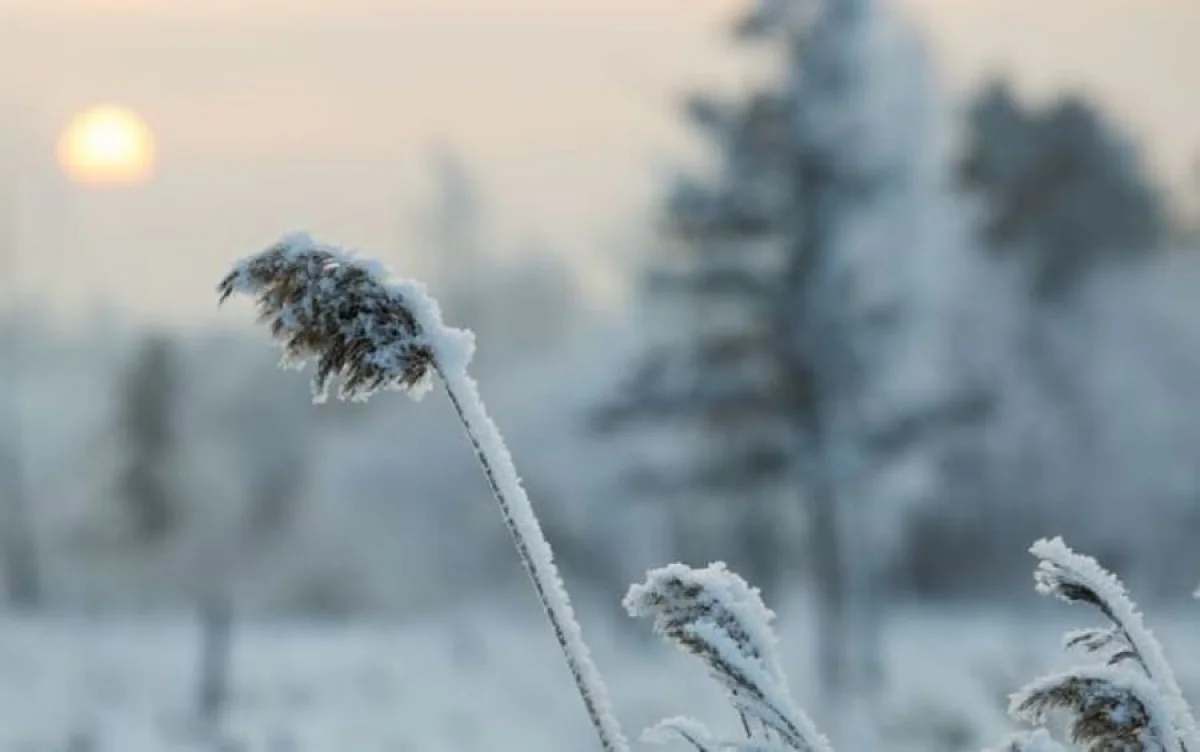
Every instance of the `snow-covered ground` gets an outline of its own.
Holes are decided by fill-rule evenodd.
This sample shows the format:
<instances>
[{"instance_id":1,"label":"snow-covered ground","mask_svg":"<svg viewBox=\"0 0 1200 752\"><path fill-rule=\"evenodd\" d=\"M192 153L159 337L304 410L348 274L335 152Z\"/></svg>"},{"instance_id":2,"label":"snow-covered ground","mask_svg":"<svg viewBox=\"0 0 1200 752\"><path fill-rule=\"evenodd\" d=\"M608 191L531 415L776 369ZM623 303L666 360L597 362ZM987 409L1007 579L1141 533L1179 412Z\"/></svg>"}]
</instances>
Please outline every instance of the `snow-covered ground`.
<instances>
[{"instance_id":1,"label":"snow-covered ground","mask_svg":"<svg viewBox=\"0 0 1200 752\"><path fill-rule=\"evenodd\" d=\"M185 619L86 619L75 617L5 617L0 622L0 750L76 750L138 752L195 749L284 752L388 752L454 750L518 750L532 752L592 749L595 742L549 631L537 612L482 605L409 623L259 623L238 625L231 705L218 735L200 734L191 713L195 691L196 625ZM1082 612L1065 621L1029 614L920 612L898 616L889 628L886 656L890 681L881 694L883 728L889 749L973 750L995 742L1004 732L1003 697L1024 681L1065 663L1057 645L1063 628L1090 623ZM735 733L737 721L697 665L655 641L640 641L601 618L584 623L598 662L609 681L616 707L631 736L662 716L693 714L717 728ZM778 621L782 650L797 699L816 710L807 622L802 607L783 610ZM1186 652L1190 629L1186 616L1163 620L1150 615L1186 690L1200 686L1196 652Z\"/></svg>"}]
</instances>

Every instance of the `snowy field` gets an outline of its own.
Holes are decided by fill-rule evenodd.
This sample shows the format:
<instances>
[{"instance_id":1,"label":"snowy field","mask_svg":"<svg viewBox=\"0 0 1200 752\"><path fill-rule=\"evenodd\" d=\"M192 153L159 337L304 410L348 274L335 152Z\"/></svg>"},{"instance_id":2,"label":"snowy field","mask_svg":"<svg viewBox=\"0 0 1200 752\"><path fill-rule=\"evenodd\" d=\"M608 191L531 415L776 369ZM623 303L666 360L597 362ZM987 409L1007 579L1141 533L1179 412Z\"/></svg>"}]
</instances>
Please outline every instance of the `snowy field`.
<instances>
[{"instance_id":1,"label":"snowy field","mask_svg":"<svg viewBox=\"0 0 1200 752\"><path fill-rule=\"evenodd\" d=\"M0 736L3 751L110 750L125 752L196 749L285 752L389 752L453 750L516 750L538 752L592 749L595 742L547 627L532 615L487 606L407 624L257 623L238 627L231 705L219 733L201 733L191 713L195 691L195 624L181 619L127 620L50 617L5 618L0 623ZM1007 727L1002 711L1005 694L1036 674L1062 666L1066 659L1057 649L1061 629L1082 624L1079 620L1052 621L1041 615L924 612L896 617L888 631L889 686L880 693L882 731L890 749L978 749L996 742ZM737 722L699 667L656 642L637 640L634 631L607 629L604 619L590 618L588 634L630 736L660 717L684 713L699 716L717 728L734 733ZM778 619L782 648L798 699L817 714L803 609L786 609ZM1196 653L1180 650L1193 641L1194 622L1184 614L1165 621L1150 614L1187 691L1200 686Z\"/></svg>"}]
</instances>

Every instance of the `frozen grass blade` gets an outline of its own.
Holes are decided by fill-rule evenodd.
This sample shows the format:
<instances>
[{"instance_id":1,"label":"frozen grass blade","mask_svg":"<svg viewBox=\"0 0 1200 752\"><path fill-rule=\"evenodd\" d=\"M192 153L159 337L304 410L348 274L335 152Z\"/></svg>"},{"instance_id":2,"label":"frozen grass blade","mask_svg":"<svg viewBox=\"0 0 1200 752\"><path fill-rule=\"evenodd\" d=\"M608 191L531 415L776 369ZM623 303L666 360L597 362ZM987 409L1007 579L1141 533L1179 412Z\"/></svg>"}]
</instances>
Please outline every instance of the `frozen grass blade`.
<instances>
[{"instance_id":1,"label":"frozen grass blade","mask_svg":"<svg viewBox=\"0 0 1200 752\"><path fill-rule=\"evenodd\" d=\"M607 689L592 660L548 544L498 428L487 413L476 386L466 370L474 348L473 334L444 326L438 306L418 283L389 281L383 268L336 247L317 243L306 234L295 234L238 263L217 287L222 302L236 292L255 298L261 320L284 349L284 365L301 366L311 359L317 366L312 380L317 401L325 399L331 383L339 380L338 397L363 401L380 389L397 389L419 399L430 389L434 374L441 379L495 497L519 555L547 615L604 750L624 752L629 748L609 703Z\"/></svg>"}]
</instances>

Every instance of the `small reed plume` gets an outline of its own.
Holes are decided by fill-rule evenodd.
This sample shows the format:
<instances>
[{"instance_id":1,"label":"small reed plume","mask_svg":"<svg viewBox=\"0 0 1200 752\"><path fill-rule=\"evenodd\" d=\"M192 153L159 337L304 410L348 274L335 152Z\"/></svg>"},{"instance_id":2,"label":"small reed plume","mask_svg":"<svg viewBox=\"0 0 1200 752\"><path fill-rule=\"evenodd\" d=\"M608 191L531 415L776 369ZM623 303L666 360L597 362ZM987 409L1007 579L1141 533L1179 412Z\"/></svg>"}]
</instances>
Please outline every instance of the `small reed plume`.
<instances>
[{"instance_id":1,"label":"small reed plume","mask_svg":"<svg viewBox=\"0 0 1200 752\"><path fill-rule=\"evenodd\" d=\"M418 399L431 388L434 374L440 378L492 490L521 559L550 622L604 750L624 752L629 748L610 706L605 685L592 660L546 540L499 431L487 413L467 366L474 349L473 334L444 326L438 306L418 283L389 281L383 268L336 247L317 243L306 234L295 234L238 263L217 287L222 301L238 292L256 299L260 318L283 348L285 365L300 366L311 360L317 364L313 379L316 399L324 400L332 381L339 380L338 397L363 401L380 389L398 389Z\"/></svg>"},{"instance_id":2,"label":"small reed plume","mask_svg":"<svg viewBox=\"0 0 1200 752\"><path fill-rule=\"evenodd\" d=\"M430 387L436 348L443 364L452 354L462 367L470 357L474 342L468 333L448 329L440 324L440 314L419 286L413 283L384 283L382 270L337 248L318 244L305 234L290 235L264 251L241 261L217 286L221 303L237 292L255 296L260 318L283 348L285 365L298 368L310 360L315 361L314 392L319 402L326 398L331 380L340 379L338 397L362 401L381 388L400 389L420 398ZM430 338L429 333L440 333L442 338Z\"/></svg>"},{"instance_id":3,"label":"small reed plume","mask_svg":"<svg viewBox=\"0 0 1200 752\"><path fill-rule=\"evenodd\" d=\"M1091 750L1151 750L1165 752L1196 752L1200 750L1195 721L1161 648L1119 580L1094 559L1074 552L1059 538L1037 541L1029 550L1040 560L1034 576L1038 591L1069 603L1082 603L1097 609L1110 623L1108 627L1078 630L1066 634L1063 645L1103 659L1101 665L1082 665L1064 673L1034 680L1011 697L1010 712L1015 718L1036 724L1043 723L1051 710L1064 710L1072 715L1070 729L1073 740Z\"/></svg>"},{"instance_id":4,"label":"small reed plume","mask_svg":"<svg viewBox=\"0 0 1200 752\"><path fill-rule=\"evenodd\" d=\"M1155 687L1139 675L1105 666L1081 666L1062 674L1044 677L1027 685L1011 698L1010 715L1033 724L1044 724L1053 710L1066 711L1071 717L1069 729L1073 742L1096 752L1112 750L1138 750L1170 752L1180 749L1177 737Z\"/></svg>"},{"instance_id":5,"label":"small reed plume","mask_svg":"<svg viewBox=\"0 0 1200 752\"><path fill-rule=\"evenodd\" d=\"M1036 542L1030 551L1040 560L1035 576L1039 592L1071 602L1092 605L1108 618L1112 626L1069 632L1065 646L1105 657L1103 664L1078 666L1066 672L1035 679L1010 697L1009 715L1038 727L1010 736L988 752L1067 752L1068 748L1043 727L1055 711L1068 714L1070 742L1089 752L1200 752L1191 712L1157 643L1118 580L1089 557L1078 555L1058 538ZM653 618L655 631L679 648L699 658L724 689L741 718L746 739L717 738L701 722L684 716L665 719L646 731L642 739L653 742L683 739L699 752L833 752L829 744L791 699L776 651L771 613L763 604L757 591L718 562L700 571L678 563L649 572L645 582L630 589L623 603L631 616Z\"/></svg>"},{"instance_id":6,"label":"small reed plume","mask_svg":"<svg viewBox=\"0 0 1200 752\"><path fill-rule=\"evenodd\" d=\"M805 752L830 752L829 744L792 700L778 656L771 621L775 615L763 604L759 592L719 562L699 570L677 563L649 572L645 583L631 587L623 603L631 616L653 618L655 631L668 641L704 662L711 676L721 684L740 715L747 742L714 741L700 722L680 717L663 721L648 732L647 739L658 742L667 730L685 739L698 749L790 749Z\"/></svg>"}]
</instances>

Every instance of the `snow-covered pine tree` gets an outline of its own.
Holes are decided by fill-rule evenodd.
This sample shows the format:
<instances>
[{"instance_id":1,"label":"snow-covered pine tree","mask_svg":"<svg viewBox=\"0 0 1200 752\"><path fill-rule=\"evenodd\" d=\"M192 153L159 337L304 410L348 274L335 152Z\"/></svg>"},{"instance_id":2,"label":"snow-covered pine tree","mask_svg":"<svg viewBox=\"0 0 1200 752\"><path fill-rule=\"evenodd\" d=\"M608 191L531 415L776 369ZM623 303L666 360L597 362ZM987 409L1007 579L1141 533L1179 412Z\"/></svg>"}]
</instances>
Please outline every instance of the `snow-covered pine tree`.
<instances>
[{"instance_id":1,"label":"snow-covered pine tree","mask_svg":"<svg viewBox=\"0 0 1200 752\"><path fill-rule=\"evenodd\" d=\"M1094 513L1097 503L1112 496L1113 484L1114 447L1154 440L1130 435L1131 422L1115 418L1112 387L1095 388L1127 357L1118 330L1141 319L1145 303L1135 290L1168 235L1163 201L1140 167L1136 150L1089 100L1068 94L1035 109L1020 101L1008 83L994 82L983 87L970 104L958 177L978 213L979 256L971 298L961 308L963 359L972 361L1004 408L972 449L964 441L958 460L961 465L949 494L958 507L973 510L968 526L979 534L972 545L994 546L994 556L982 557L1001 577L1014 570L1015 542L1061 528L1068 520L1093 519L1099 527L1118 516ZM1128 378L1119 401L1157 399L1149 380ZM1082 530L1075 535L1107 556L1118 552ZM973 590L985 586L980 572L960 572ZM1129 496L1142 506L1154 494L1144 489ZM958 541L973 539L969 529L953 536ZM1161 331L1154 338L1165 345Z\"/></svg>"},{"instance_id":2,"label":"snow-covered pine tree","mask_svg":"<svg viewBox=\"0 0 1200 752\"><path fill-rule=\"evenodd\" d=\"M165 334L150 332L143 340L124 379L117 409L120 434L124 442L124 458L117 477L114 499L122 507L117 516L123 520L128 533L127 542L138 548L156 546L170 537L181 523L182 512L178 484L178 444L177 407L182 394L174 342Z\"/></svg>"},{"instance_id":3,"label":"snow-covered pine tree","mask_svg":"<svg viewBox=\"0 0 1200 752\"><path fill-rule=\"evenodd\" d=\"M510 370L515 361L507 356L515 347L526 355L520 362L549 353L570 337L586 308L577 280L555 252L534 237L508 249L497 245L489 211L490 200L476 167L451 145L437 144L431 149L428 170L432 190L427 204L416 216L417 233L413 243L421 254L409 254L409 259L444 304L447 321L475 332L483 348L476 355L475 368L489 372Z\"/></svg>"},{"instance_id":4,"label":"snow-covered pine tree","mask_svg":"<svg viewBox=\"0 0 1200 752\"><path fill-rule=\"evenodd\" d=\"M23 467L19 385L20 335L18 317L17 261L19 232L18 222L19 210L17 143L10 137L0 142L0 260L3 264L0 275L5 281L3 296L6 318L4 330L0 334L0 363L6 388L0 403L0 563L6 598L18 606L35 606L41 599L42 579L26 495Z\"/></svg>"},{"instance_id":5,"label":"snow-covered pine tree","mask_svg":"<svg viewBox=\"0 0 1200 752\"><path fill-rule=\"evenodd\" d=\"M733 504L728 517L739 522L752 578L769 590L794 542L778 538L780 505L795 504L797 485L804 500L812 567L820 600L819 662L824 694L835 705L841 688L870 674L856 657L873 654L862 630L868 626L872 567L863 539L893 517L879 503L897 487L873 483L883 472L905 462L942 427L973 417L980 401L912 385L902 372L915 344L918 281L913 276L922 240L913 206L924 134L896 115L916 115L913 83L886 77L914 73L887 38L888 18L876 0L762 1L739 23L739 33L779 53L780 76L738 100L694 97L687 108L690 119L715 147L717 166L711 174L681 176L670 194L665 214L672 256L649 273L649 290L659 299L669 295L688 324L685 334L651 349L627 381L621 399L602 415L613 426L677 419L706 436L697 469L645 472L654 492L701 488Z\"/></svg>"},{"instance_id":6,"label":"snow-covered pine tree","mask_svg":"<svg viewBox=\"0 0 1200 752\"><path fill-rule=\"evenodd\" d=\"M476 329L488 312L480 309L486 257L480 235L485 213L485 208L477 178L467 161L448 145L440 144L433 148L430 155L430 174L434 190L427 216L423 218L424 236L422 244L431 248L432 273L430 283L446 301L446 314L457 323Z\"/></svg>"},{"instance_id":7,"label":"snow-covered pine tree","mask_svg":"<svg viewBox=\"0 0 1200 752\"><path fill-rule=\"evenodd\" d=\"M980 197L984 206L983 237L990 252L1019 257L1031 291L1046 302L1063 302L1103 262L1144 257L1160 250L1170 231L1165 202L1144 174L1137 151L1088 99L1066 94L1039 110L1022 105L1007 82L997 80L980 89L969 109L967 143L958 171L963 186Z\"/></svg>"}]
</instances>

